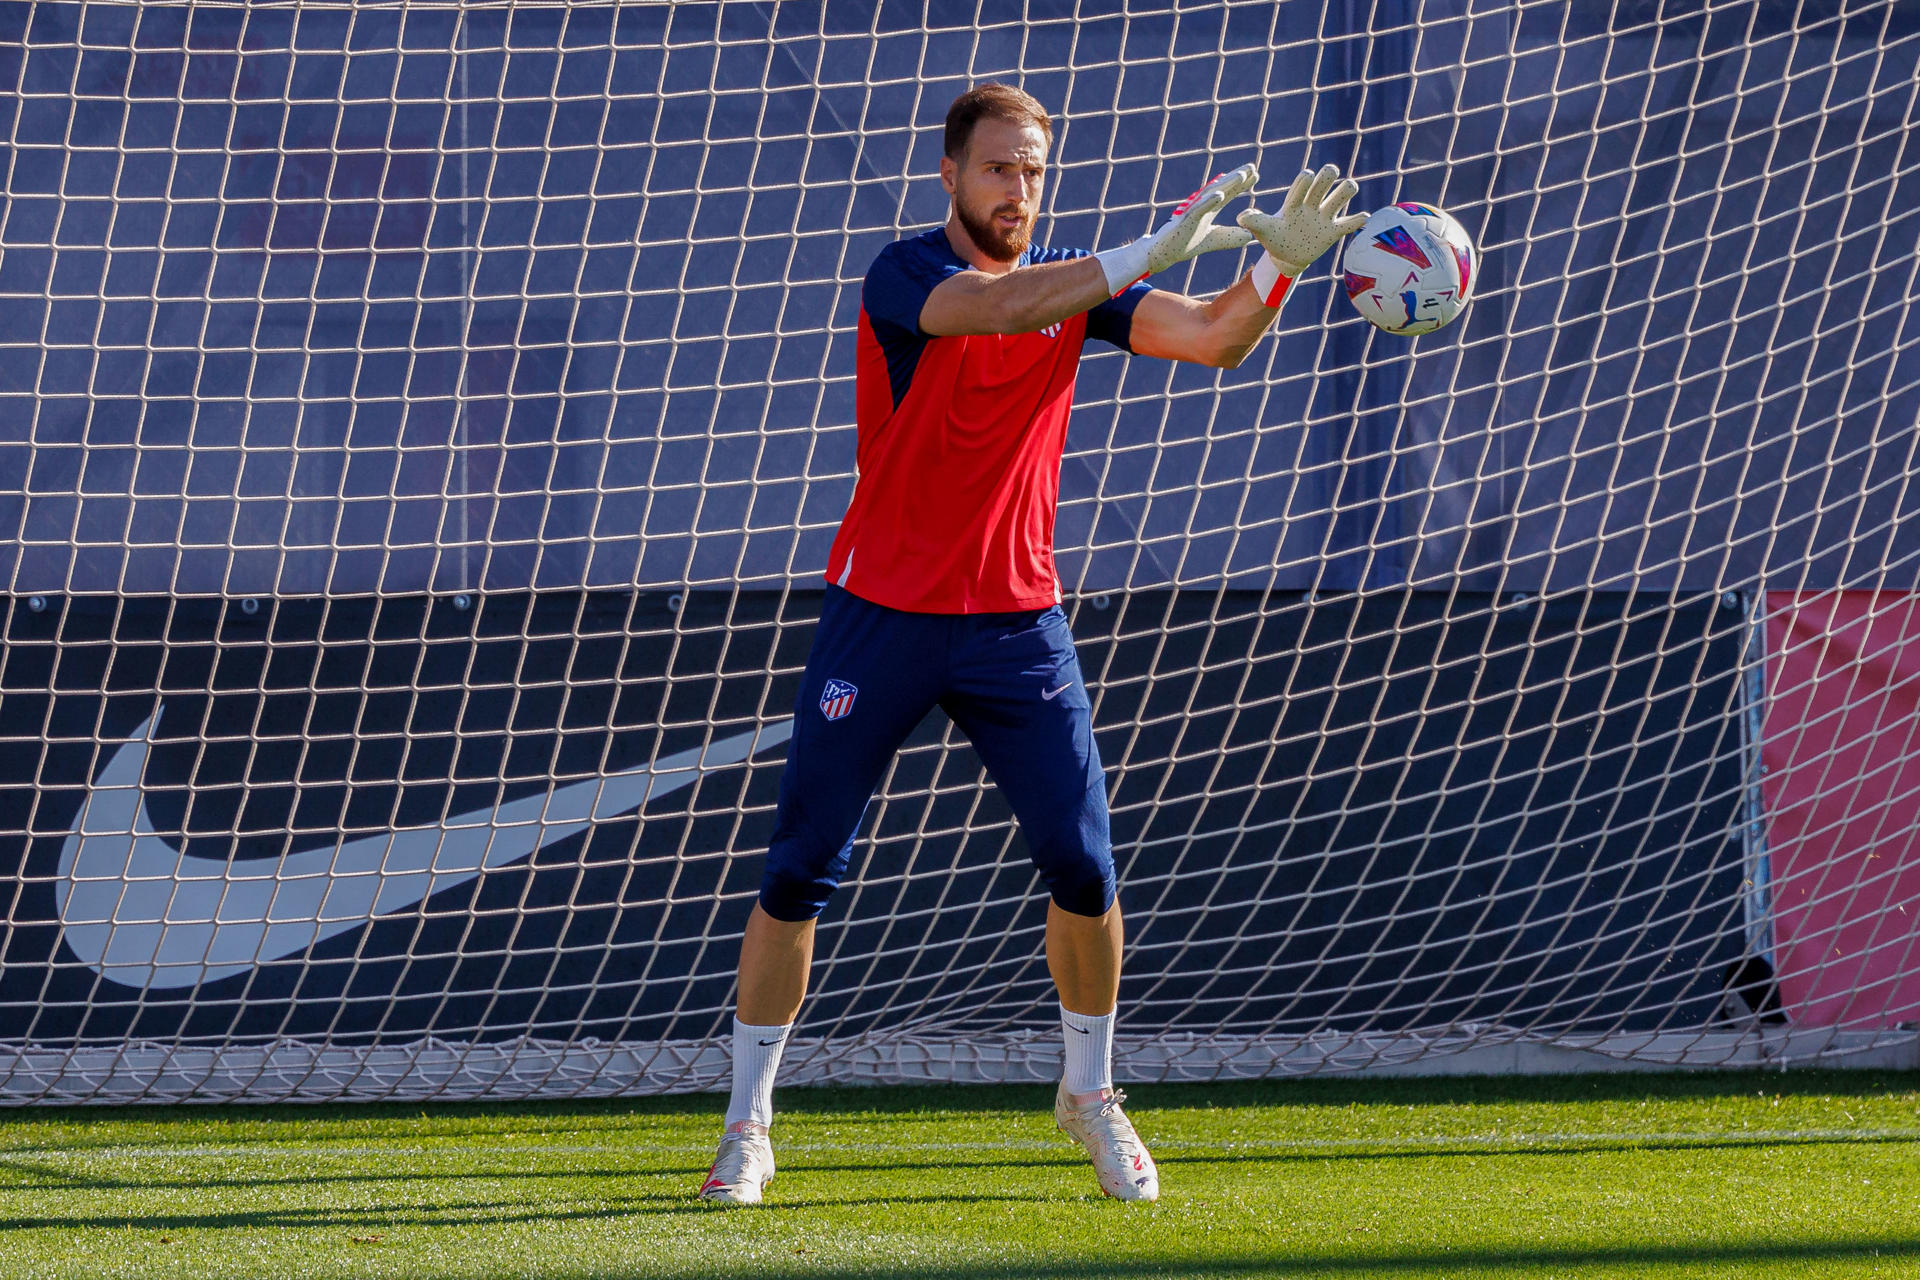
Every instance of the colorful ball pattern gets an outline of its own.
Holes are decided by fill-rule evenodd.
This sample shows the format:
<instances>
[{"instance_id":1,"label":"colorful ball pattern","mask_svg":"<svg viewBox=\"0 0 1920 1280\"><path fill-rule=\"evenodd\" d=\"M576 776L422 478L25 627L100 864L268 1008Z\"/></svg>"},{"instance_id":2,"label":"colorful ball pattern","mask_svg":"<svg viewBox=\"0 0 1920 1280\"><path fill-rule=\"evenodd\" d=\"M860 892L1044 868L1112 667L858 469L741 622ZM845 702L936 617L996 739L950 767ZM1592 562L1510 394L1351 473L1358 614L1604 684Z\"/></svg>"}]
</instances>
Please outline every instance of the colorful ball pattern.
<instances>
[{"instance_id":1,"label":"colorful ball pattern","mask_svg":"<svg viewBox=\"0 0 1920 1280\"><path fill-rule=\"evenodd\" d=\"M1437 206L1403 201L1377 210L1347 243L1341 263L1346 293L1361 315L1382 330L1402 337L1434 332L1452 321L1467 307L1479 275L1477 250L1459 222Z\"/></svg>"}]
</instances>

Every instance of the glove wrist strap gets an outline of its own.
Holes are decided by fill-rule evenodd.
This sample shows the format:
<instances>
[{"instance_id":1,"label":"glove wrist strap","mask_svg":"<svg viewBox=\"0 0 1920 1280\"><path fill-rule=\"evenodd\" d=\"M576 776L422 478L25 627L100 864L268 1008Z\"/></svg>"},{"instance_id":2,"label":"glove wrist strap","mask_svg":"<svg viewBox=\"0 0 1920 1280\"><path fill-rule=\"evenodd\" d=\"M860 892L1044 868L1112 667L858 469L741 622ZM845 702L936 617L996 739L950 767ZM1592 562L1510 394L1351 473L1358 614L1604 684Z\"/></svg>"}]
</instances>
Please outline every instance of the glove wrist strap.
<instances>
[{"instance_id":1,"label":"glove wrist strap","mask_svg":"<svg viewBox=\"0 0 1920 1280\"><path fill-rule=\"evenodd\" d=\"M1279 307L1301 269L1293 265L1281 263L1269 253L1263 254L1251 270L1251 282L1264 306L1271 308Z\"/></svg>"},{"instance_id":2,"label":"glove wrist strap","mask_svg":"<svg viewBox=\"0 0 1920 1280\"><path fill-rule=\"evenodd\" d=\"M1116 296L1149 274L1149 249L1152 236L1138 239L1120 247L1099 252L1094 255L1104 270L1110 298Z\"/></svg>"}]
</instances>

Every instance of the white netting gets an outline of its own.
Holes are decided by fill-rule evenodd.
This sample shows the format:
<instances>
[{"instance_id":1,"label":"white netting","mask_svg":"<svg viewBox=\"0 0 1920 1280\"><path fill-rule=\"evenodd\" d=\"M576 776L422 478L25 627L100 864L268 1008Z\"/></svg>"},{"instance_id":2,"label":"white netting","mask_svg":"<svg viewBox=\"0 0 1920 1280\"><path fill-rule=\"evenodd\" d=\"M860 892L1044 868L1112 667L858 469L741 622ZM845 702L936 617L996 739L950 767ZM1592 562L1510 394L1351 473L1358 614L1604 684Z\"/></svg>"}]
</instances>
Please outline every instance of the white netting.
<instances>
[{"instance_id":1,"label":"white netting","mask_svg":"<svg viewBox=\"0 0 1920 1280\"><path fill-rule=\"evenodd\" d=\"M0 693L0 856L9 874L0 976L0 1099L527 1095L706 1088L723 1076L736 936L752 898L827 547L853 486L853 346L861 276L880 246L945 217L935 171L946 104L973 81L1016 79L1058 112L1044 241L1102 247L1135 235L1205 175L1254 159L1269 203L1301 164L1335 161L1362 182L1361 207L1414 198L1446 206L1479 238L1484 274L1460 323L1411 345L1372 332L1319 266L1249 362L1225 374L1088 348L1063 475L1057 546L1108 773L1130 941L1120 1072L1131 1079L1349 1069L1911 1059L1919 1015L1920 486L1916 18L1895 4L1408 0L1023 5L17 5L0 13L7 198L0 245L1 578L9 587ZM936 717L898 759L826 919L794 1079L1042 1079L1057 1067L1039 895L1022 842L963 739ZM1160 284L1211 293L1237 269L1214 256Z\"/></svg>"}]
</instances>

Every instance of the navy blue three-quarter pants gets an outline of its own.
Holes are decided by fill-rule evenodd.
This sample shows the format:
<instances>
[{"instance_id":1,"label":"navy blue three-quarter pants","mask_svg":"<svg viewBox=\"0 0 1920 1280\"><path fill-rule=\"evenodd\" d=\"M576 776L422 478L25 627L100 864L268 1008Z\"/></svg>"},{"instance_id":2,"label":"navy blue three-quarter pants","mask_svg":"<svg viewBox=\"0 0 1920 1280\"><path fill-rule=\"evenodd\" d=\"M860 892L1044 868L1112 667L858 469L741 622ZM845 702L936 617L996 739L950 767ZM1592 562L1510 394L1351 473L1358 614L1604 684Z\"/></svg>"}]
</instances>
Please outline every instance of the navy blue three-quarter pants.
<instances>
[{"instance_id":1,"label":"navy blue three-quarter pants","mask_svg":"<svg viewBox=\"0 0 1920 1280\"><path fill-rule=\"evenodd\" d=\"M1115 884L1104 776L1092 733L1090 703L1064 613L1058 606L1040 611L960 615L916 614L885 608L830 585L798 698L760 904L775 919L794 922L817 917L846 870L856 829L885 768L910 733L936 705L967 735L1017 817L1051 897L1064 911L1098 917L1114 904Z\"/></svg>"}]
</instances>

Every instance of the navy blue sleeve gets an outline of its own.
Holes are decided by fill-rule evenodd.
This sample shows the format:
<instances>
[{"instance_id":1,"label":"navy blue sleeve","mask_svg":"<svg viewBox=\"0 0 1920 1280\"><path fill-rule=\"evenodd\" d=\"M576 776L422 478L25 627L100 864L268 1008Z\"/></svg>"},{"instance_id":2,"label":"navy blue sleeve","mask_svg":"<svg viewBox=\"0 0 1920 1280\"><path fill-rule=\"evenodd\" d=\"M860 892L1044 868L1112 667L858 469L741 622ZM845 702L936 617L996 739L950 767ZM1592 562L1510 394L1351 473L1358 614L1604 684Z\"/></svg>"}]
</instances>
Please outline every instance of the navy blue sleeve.
<instances>
[{"instance_id":1,"label":"navy blue sleeve","mask_svg":"<svg viewBox=\"0 0 1920 1280\"><path fill-rule=\"evenodd\" d=\"M930 336L919 328L919 319L927 297L943 281L968 269L957 257L935 255L914 239L891 244L875 258L863 282L862 306L881 341L909 337L924 339Z\"/></svg>"},{"instance_id":2,"label":"navy blue sleeve","mask_svg":"<svg viewBox=\"0 0 1920 1280\"><path fill-rule=\"evenodd\" d=\"M1129 353L1133 350L1130 340L1133 313L1142 298L1152 291L1152 287L1140 280L1112 298L1095 306L1087 314L1086 337L1107 342Z\"/></svg>"}]
</instances>

